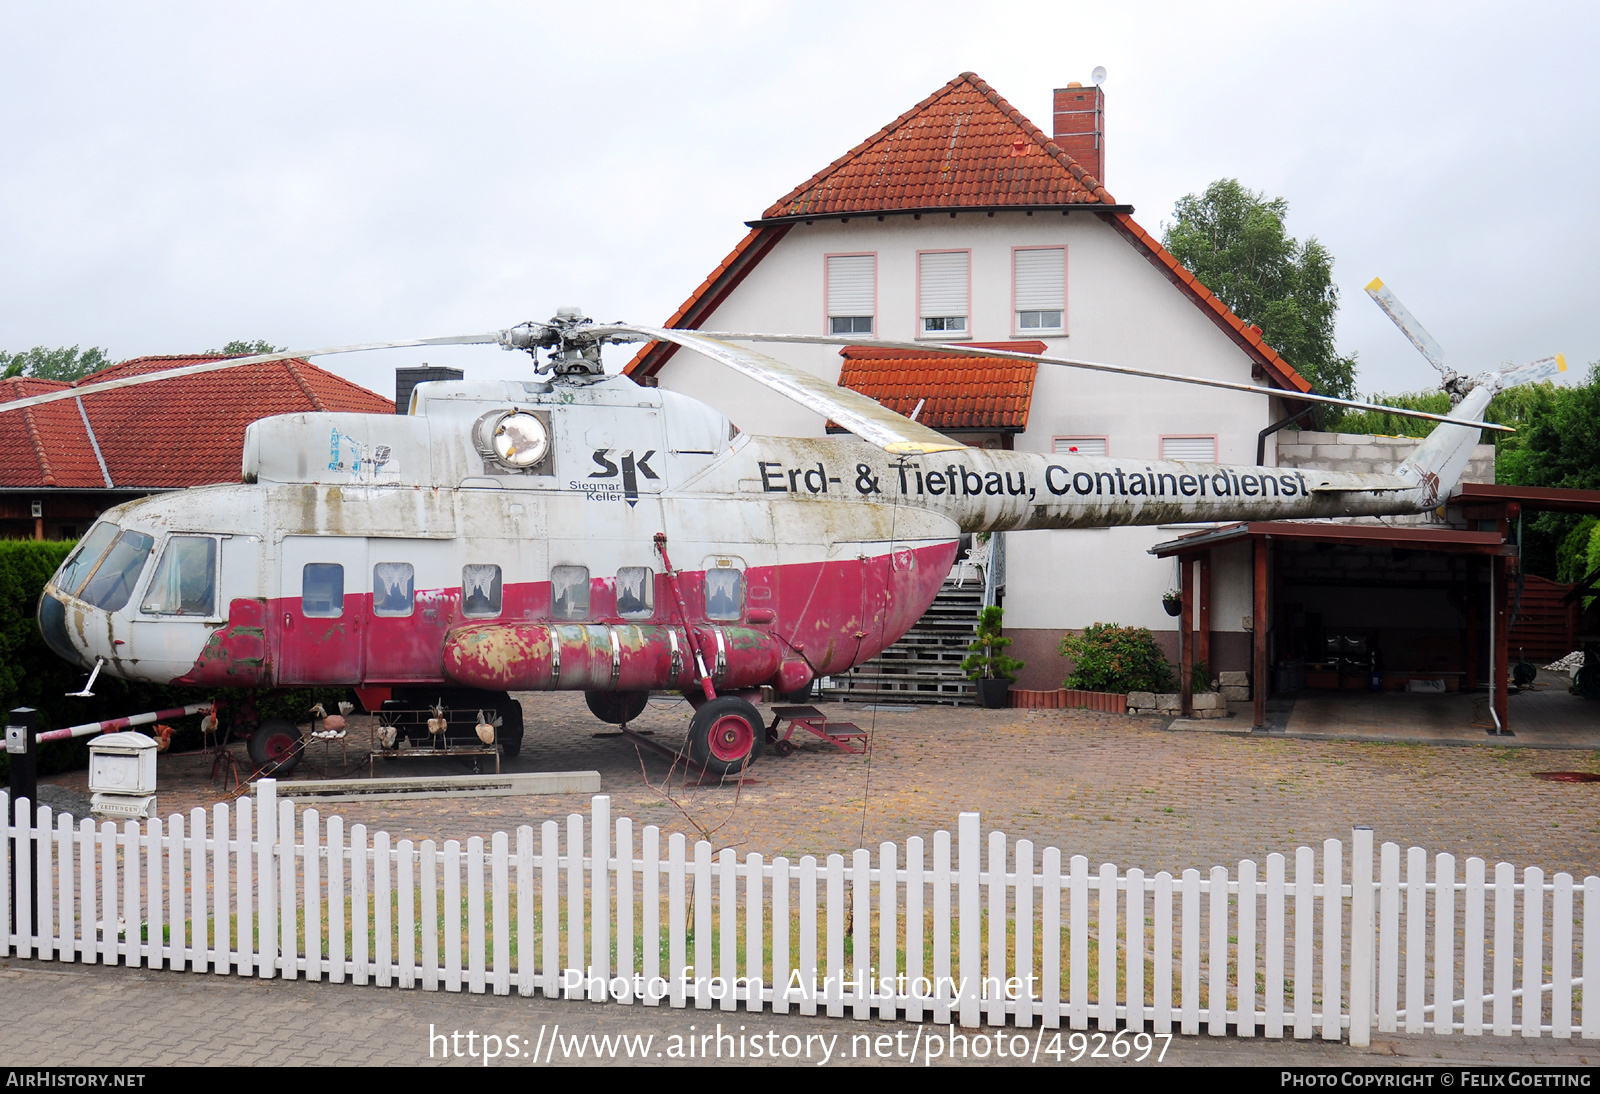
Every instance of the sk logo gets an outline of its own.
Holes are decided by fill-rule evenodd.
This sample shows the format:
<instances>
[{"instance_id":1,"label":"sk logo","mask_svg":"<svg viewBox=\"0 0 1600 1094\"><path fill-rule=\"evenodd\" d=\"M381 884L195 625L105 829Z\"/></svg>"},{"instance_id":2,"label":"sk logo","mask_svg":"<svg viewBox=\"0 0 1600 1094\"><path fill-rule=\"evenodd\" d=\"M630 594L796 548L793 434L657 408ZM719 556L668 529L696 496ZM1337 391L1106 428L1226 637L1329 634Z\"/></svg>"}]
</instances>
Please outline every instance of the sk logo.
<instances>
[{"instance_id":1,"label":"sk logo","mask_svg":"<svg viewBox=\"0 0 1600 1094\"><path fill-rule=\"evenodd\" d=\"M620 473L625 497L630 508L635 506L638 499L637 476L641 474L648 480L659 481L659 477L648 465L648 461L656 455L656 450L650 450L636 459L631 449L620 452ZM614 449L596 449L592 456L593 461L601 470L589 474L590 479L606 479L616 477L619 473L619 467L608 458Z\"/></svg>"}]
</instances>

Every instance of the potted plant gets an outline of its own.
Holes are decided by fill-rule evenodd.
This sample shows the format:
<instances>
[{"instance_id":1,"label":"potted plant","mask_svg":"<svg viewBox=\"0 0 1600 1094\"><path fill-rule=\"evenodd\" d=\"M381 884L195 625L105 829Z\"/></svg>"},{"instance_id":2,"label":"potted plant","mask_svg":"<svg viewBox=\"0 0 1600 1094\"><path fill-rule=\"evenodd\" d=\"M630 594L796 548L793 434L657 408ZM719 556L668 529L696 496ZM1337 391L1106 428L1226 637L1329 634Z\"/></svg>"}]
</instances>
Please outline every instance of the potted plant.
<instances>
[{"instance_id":1,"label":"potted plant","mask_svg":"<svg viewBox=\"0 0 1600 1094\"><path fill-rule=\"evenodd\" d=\"M1163 607L1168 615L1174 617L1179 616L1182 610L1182 597L1178 591L1169 589L1162 597Z\"/></svg>"},{"instance_id":2,"label":"potted plant","mask_svg":"<svg viewBox=\"0 0 1600 1094\"><path fill-rule=\"evenodd\" d=\"M1003 650L1012 644L1012 640L1002 636L1002 608L996 606L983 608L980 613L977 632L973 641L969 646L969 655L960 666L976 684L981 705L989 710L1006 706L1010 685L1016 681L1016 672L1024 667L1024 663L1004 654Z\"/></svg>"}]
</instances>

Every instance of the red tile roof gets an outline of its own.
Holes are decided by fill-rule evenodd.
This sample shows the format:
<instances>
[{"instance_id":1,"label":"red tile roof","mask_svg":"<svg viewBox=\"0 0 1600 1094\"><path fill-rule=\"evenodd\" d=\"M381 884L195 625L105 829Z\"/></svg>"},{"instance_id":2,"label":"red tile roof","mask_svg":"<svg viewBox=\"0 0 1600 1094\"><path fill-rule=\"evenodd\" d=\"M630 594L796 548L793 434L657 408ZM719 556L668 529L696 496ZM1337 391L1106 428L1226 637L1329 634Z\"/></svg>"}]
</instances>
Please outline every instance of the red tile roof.
<instances>
[{"instance_id":1,"label":"red tile roof","mask_svg":"<svg viewBox=\"0 0 1600 1094\"><path fill-rule=\"evenodd\" d=\"M1259 329L1244 323L1148 233L1078 163L974 73L963 73L773 204L745 238L663 325L696 330L779 240L792 222L808 217L945 210L1076 206L1097 213L1144 255L1252 359L1258 372L1288 392L1311 391L1311 385L1265 341ZM655 374L678 348L670 344L646 343L622 371L637 380Z\"/></svg>"},{"instance_id":2,"label":"red tile roof","mask_svg":"<svg viewBox=\"0 0 1600 1094\"><path fill-rule=\"evenodd\" d=\"M0 485L95 489L103 489L107 486L91 447L76 400L63 399L56 402L0 414ZM58 381L19 377L0 381L0 402L71 388L70 384Z\"/></svg>"},{"instance_id":3,"label":"red tile roof","mask_svg":"<svg viewBox=\"0 0 1600 1094\"><path fill-rule=\"evenodd\" d=\"M910 416L920 401L925 401L916 421L938 430L985 430L1020 432L1026 428L1038 365L1009 358L970 356L867 346L848 346L840 352L845 359L838 383L875 399L897 413ZM1042 354L1046 347L1040 342L987 343L987 347Z\"/></svg>"},{"instance_id":4,"label":"red tile roof","mask_svg":"<svg viewBox=\"0 0 1600 1094\"><path fill-rule=\"evenodd\" d=\"M1116 204L1113 197L1066 152L974 73L964 72L767 208L762 219L917 210L1054 206L1077 204Z\"/></svg>"},{"instance_id":5,"label":"red tile roof","mask_svg":"<svg viewBox=\"0 0 1600 1094\"><path fill-rule=\"evenodd\" d=\"M312 411L334 411L393 414L393 401L297 358L162 381L82 397L82 402L115 488L173 488L239 480L244 430L251 421L277 414ZM103 489L107 487L75 399L0 414L0 488L42 487ZM79 385L219 359L216 354L135 358L78 380ZM11 399L74 386L52 381L13 379L0 382L0 399Z\"/></svg>"}]
</instances>

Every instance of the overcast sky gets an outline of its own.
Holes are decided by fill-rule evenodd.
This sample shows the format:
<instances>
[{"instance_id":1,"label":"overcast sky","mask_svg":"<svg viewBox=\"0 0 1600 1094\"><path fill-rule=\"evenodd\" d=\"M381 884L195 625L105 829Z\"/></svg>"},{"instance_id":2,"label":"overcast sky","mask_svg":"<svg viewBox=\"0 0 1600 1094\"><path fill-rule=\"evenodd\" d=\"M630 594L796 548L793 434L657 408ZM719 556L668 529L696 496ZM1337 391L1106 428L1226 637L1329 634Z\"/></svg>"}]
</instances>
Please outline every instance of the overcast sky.
<instances>
[{"instance_id":1,"label":"overcast sky","mask_svg":"<svg viewBox=\"0 0 1600 1094\"><path fill-rule=\"evenodd\" d=\"M1107 188L1156 234L1178 198L1224 176L1290 201L1292 233L1318 236L1332 253L1342 298L1340 350L1359 354L1363 392L1430 387L1434 373L1360 290L1382 275L1464 371L1565 351L1577 374L1600 355L1597 285L1600 104L1600 6L1592 4L828 3L31 3L0 1L0 350L79 343L122 356L200 351L239 337L298 347L498 329L575 302L596 318L662 322L772 201L964 69L975 71L1048 132L1051 89L1107 67ZM527 359L484 349L320 359L323 366L387 393L395 365L450 360L477 377L523 374Z\"/></svg>"}]
</instances>

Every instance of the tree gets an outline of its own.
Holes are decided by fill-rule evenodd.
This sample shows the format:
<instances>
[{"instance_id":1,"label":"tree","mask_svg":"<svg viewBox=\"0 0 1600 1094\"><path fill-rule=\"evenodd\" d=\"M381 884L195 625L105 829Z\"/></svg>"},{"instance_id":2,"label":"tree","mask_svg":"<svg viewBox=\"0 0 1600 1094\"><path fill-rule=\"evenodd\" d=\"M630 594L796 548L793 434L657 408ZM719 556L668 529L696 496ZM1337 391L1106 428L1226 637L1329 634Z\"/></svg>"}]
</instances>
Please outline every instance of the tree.
<instances>
[{"instance_id":1,"label":"tree","mask_svg":"<svg viewBox=\"0 0 1600 1094\"><path fill-rule=\"evenodd\" d=\"M263 354L281 352L287 347L277 347L263 340L234 340L229 342L221 349L213 349L205 351L208 355L229 356Z\"/></svg>"},{"instance_id":2,"label":"tree","mask_svg":"<svg viewBox=\"0 0 1600 1094\"><path fill-rule=\"evenodd\" d=\"M1314 236L1301 243L1288 235L1284 226L1288 202L1246 189L1234 178L1214 181L1203 194L1183 197L1174 208L1174 222L1163 227L1165 247L1245 322L1260 327L1264 339L1323 395L1354 399L1356 358L1338 354L1333 343L1339 294L1331 279L1332 258Z\"/></svg>"},{"instance_id":3,"label":"tree","mask_svg":"<svg viewBox=\"0 0 1600 1094\"><path fill-rule=\"evenodd\" d=\"M0 365L4 378L23 376L70 382L109 366L114 363L103 348L95 347L80 351L78 345L67 348L50 349L43 346L36 346L29 350L13 354L0 350Z\"/></svg>"}]
</instances>

